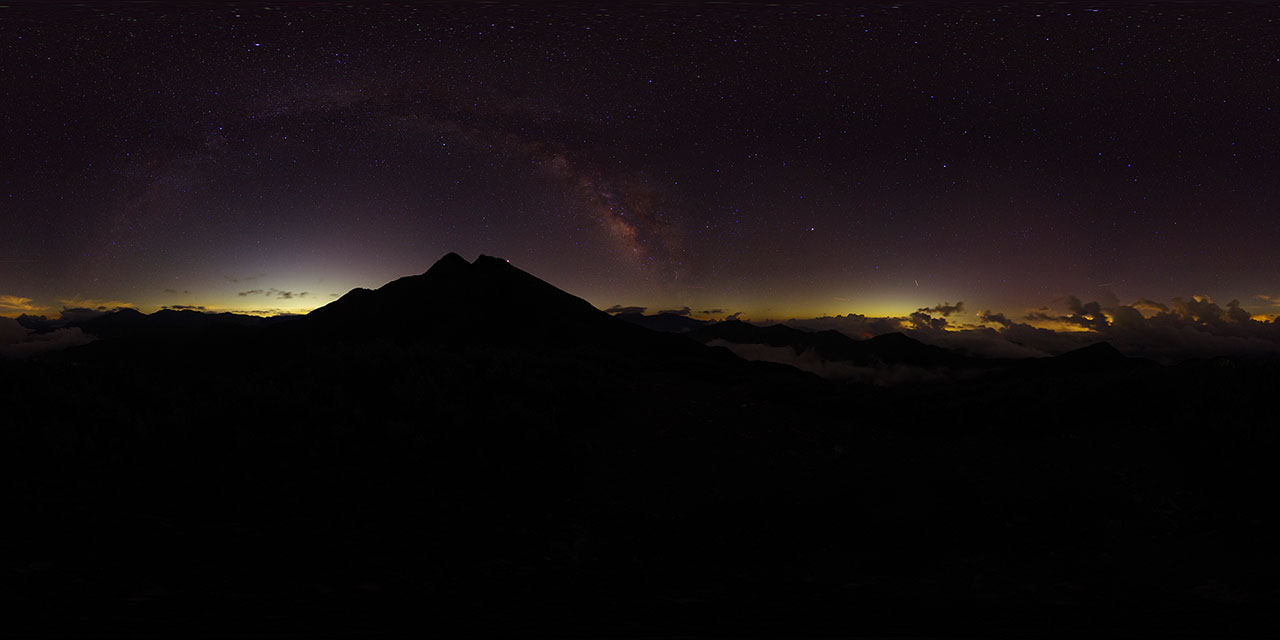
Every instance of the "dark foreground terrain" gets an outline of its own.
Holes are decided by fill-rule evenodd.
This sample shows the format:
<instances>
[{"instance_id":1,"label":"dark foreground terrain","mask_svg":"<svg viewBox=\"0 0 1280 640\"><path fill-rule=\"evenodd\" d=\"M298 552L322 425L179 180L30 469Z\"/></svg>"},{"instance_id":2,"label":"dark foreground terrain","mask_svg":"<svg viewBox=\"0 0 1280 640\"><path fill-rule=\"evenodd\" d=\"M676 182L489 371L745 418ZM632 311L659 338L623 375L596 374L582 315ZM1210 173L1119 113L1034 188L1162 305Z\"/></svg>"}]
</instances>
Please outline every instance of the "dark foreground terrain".
<instances>
[{"instance_id":1,"label":"dark foreground terrain","mask_svg":"<svg viewBox=\"0 0 1280 640\"><path fill-rule=\"evenodd\" d=\"M1280 609L1275 402L1280 369L1274 361L1211 360L1164 367L1125 358L1103 347L1065 358L991 364L950 379L889 387L832 383L784 365L750 362L682 335L655 332L607 315L495 258L467 262L451 254L423 275L352 293L308 316L275 323L150 323L136 318L100 328L93 344L28 360L0 361L2 505L0 584L3 630L14 635L355 635L425 631L573 636L863 636L913 634L953 637L1012 635L1246 636L1275 626ZM892 359L893 338L870 350L838 343L835 347ZM900 343L918 358L941 355Z\"/></svg>"}]
</instances>

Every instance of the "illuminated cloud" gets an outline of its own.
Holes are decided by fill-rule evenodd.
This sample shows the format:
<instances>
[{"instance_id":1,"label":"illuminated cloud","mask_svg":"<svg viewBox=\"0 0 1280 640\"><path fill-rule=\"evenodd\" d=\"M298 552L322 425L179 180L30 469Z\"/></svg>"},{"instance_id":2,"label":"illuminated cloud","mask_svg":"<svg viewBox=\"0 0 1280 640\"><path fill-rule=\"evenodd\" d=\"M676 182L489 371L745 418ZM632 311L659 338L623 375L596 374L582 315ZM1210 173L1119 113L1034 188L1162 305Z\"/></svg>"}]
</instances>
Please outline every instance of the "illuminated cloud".
<instances>
[{"instance_id":1,"label":"illuminated cloud","mask_svg":"<svg viewBox=\"0 0 1280 640\"><path fill-rule=\"evenodd\" d=\"M35 304L32 298L10 295L0 295L0 316L14 316L27 313L40 313L50 311L51 307Z\"/></svg>"},{"instance_id":2,"label":"illuminated cloud","mask_svg":"<svg viewBox=\"0 0 1280 640\"><path fill-rule=\"evenodd\" d=\"M72 309L87 309L101 311L108 311L126 308L136 308L135 303L124 301L81 298L67 298L58 300L67 308Z\"/></svg>"}]
</instances>

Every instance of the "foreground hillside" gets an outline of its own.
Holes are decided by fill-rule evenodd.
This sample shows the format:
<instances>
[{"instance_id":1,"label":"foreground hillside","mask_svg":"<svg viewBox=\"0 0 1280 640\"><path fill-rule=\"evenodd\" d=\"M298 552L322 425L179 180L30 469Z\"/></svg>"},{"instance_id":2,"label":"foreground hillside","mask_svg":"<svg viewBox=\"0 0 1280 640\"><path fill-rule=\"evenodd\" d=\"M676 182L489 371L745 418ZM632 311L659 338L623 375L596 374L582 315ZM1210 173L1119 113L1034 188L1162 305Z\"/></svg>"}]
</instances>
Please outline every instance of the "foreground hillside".
<instances>
[{"instance_id":1,"label":"foreground hillside","mask_svg":"<svg viewBox=\"0 0 1280 640\"><path fill-rule=\"evenodd\" d=\"M1269 401L1280 375L1275 362L1200 361L1176 367L1137 366L1100 348L1058 360L888 387L833 383L783 365L747 361L685 335L657 333L613 317L495 258L467 261L450 254L425 273L372 290L357 290L306 317L259 325L214 324L181 331L125 331L76 349L28 361L0 361L6 427L0 433L5 529L0 594L15 632L43 634L158 634L193 628L229 633L368 633L416 628L568 634L812 635L1050 633L1232 633L1277 620L1280 567L1270 496L1278 447ZM823 335L823 344L857 355L885 349ZM916 351L934 367L960 366L936 351Z\"/></svg>"}]
</instances>

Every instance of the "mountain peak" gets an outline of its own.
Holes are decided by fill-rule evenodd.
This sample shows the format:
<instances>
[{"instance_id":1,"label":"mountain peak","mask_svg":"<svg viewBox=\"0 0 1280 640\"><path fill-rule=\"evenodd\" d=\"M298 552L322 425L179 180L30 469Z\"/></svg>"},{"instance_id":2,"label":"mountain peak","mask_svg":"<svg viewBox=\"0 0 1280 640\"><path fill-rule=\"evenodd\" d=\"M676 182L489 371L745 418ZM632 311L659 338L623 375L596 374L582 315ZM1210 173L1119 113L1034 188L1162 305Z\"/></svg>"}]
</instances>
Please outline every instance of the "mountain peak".
<instances>
[{"instance_id":1,"label":"mountain peak","mask_svg":"<svg viewBox=\"0 0 1280 640\"><path fill-rule=\"evenodd\" d=\"M482 265L486 264L503 265L509 265L511 261L503 258L489 256L481 253L474 262L473 265Z\"/></svg>"},{"instance_id":2,"label":"mountain peak","mask_svg":"<svg viewBox=\"0 0 1280 640\"><path fill-rule=\"evenodd\" d=\"M465 258L454 252L450 252L439 259L427 270L426 274L440 274L459 273L469 268L471 264L467 262Z\"/></svg>"}]
</instances>

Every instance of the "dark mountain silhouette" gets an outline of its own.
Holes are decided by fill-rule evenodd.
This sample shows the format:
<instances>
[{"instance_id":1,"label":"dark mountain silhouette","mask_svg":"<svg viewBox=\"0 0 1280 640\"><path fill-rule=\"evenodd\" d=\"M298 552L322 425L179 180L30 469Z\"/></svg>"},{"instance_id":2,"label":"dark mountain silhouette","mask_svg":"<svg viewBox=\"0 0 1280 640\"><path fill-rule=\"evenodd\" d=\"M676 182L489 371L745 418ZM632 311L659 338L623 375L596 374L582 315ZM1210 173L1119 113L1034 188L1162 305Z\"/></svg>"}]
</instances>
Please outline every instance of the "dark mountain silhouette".
<instances>
[{"instance_id":1,"label":"dark mountain silhouette","mask_svg":"<svg viewBox=\"0 0 1280 640\"><path fill-rule=\"evenodd\" d=\"M515 366L547 357L548 350L554 350L553 360L594 360L593 367L607 363L614 371L648 370L642 375L665 376L670 382L698 372L732 377L762 375L798 380L812 377L788 367L764 363L746 363L726 351L709 349L677 335L651 331L617 318L517 268L504 259L481 255L472 263L451 252L421 275L403 277L376 290L356 289L294 323L273 328L273 339L306 343L390 341L422 347L448 347L456 356L463 347L503 348Z\"/></svg>"},{"instance_id":2,"label":"dark mountain silhouette","mask_svg":"<svg viewBox=\"0 0 1280 640\"><path fill-rule=\"evenodd\" d=\"M1072 362L1103 365L1115 364L1129 359L1108 342L1098 342L1098 343L1058 355L1055 359L1062 362Z\"/></svg>"},{"instance_id":3,"label":"dark mountain silhouette","mask_svg":"<svg viewBox=\"0 0 1280 640\"><path fill-rule=\"evenodd\" d=\"M510 265L506 260L482 255L472 263L451 252L421 275L401 278L376 290L355 289L335 301L308 314L304 326L323 331L367 334L367 328L449 340L544 341L552 345L598 339L629 329L586 302Z\"/></svg>"},{"instance_id":4,"label":"dark mountain silhouette","mask_svg":"<svg viewBox=\"0 0 1280 640\"><path fill-rule=\"evenodd\" d=\"M1031 370L1056 375L1088 375L1103 372L1118 372L1159 368L1160 365L1151 360L1126 356L1109 343L1104 341L1047 358L1037 358L1009 361L1006 366L1016 372L1024 373Z\"/></svg>"},{"instance_id":5,"label":"dark mountain silhouette","mask_svg":"<svg viewBox=\"0 0 1280 640\"><path fill-rule=\"evenodd\" d=\"M1280 376L1276 360L1205 361L1182 367L1132 366L1104 346L923 384L886 387L830 383L783 365L749 362L680 334L654 332L611 316L499 259L447 256L425 272L372 290L358 289L305 317L266 323L214 322L186 314L111 314L92 344L27 360L0 360L5 426L0 432L0 592L8 634L28 636L158 636L192 628L209 635L395 635L428 631L563 636L745 636L1238 635L1280 623L1280 562L1271 488L1280 483L1270 401ZM719 322L690 332L703 338L810 349L871 362L949 363L952 357L898 334L859 342L835 333Z\"/></svg>"},{"instance_id":6,"label":"dark mountain silhouette","mask_svg":"<svg viewBox=\"0 0 1280 640\"><path fill-rule=\"evenodd\" d=\"M614 317L646 328L655 331L677 333L685 333L707 325L710 321L700 320L673 313L662 313L651 315L646 315L639 313L617 313Z\"/></svg>"}]
</instances>

